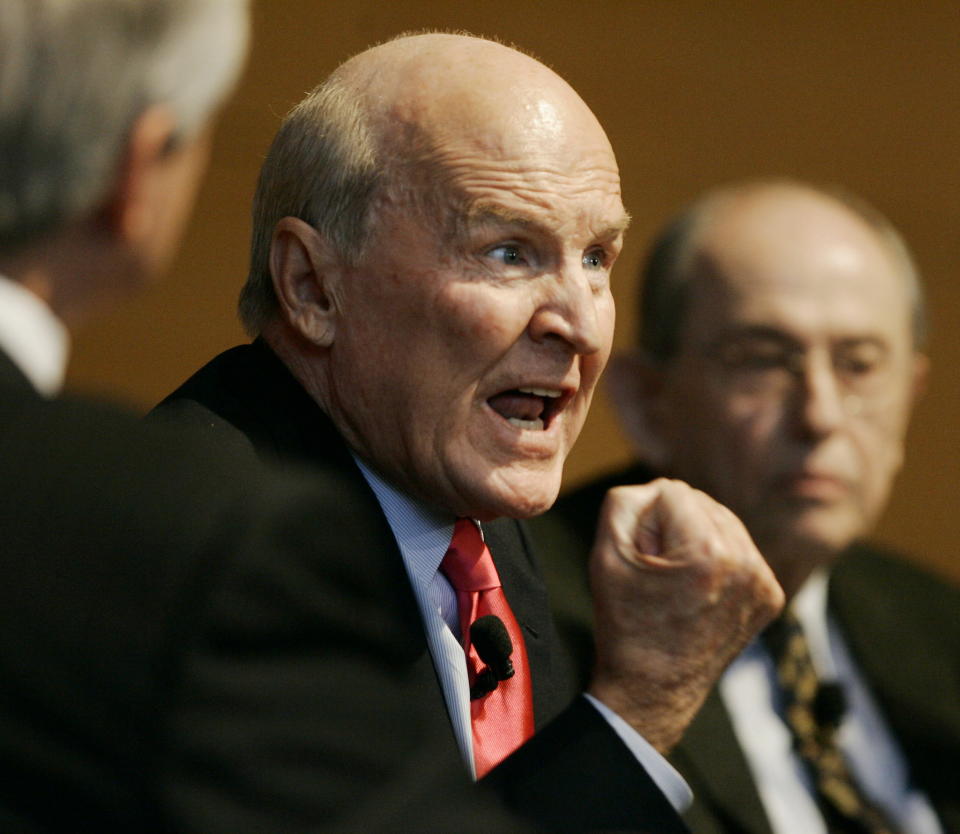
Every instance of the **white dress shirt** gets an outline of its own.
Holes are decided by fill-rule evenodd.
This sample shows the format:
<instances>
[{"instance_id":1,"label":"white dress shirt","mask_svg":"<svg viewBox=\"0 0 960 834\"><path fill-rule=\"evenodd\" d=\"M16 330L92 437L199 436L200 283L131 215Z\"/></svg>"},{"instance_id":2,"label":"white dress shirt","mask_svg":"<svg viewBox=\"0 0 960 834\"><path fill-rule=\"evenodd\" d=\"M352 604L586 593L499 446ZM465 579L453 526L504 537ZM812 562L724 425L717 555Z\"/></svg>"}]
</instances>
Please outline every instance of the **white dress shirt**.
<instances>
[{"instance_id":1,"label":"white dress shirt","mask_svg":"<svg viewBox=\"0 0 960 834\"><path fill-rule=\"evenodd\" d=\"M63 383L69 351L69 336L65 327L42 300L19 284L0 275L0 348L20 369L38 391L47 396L52 396L58 392Z\"/></svg>"},{"instance_id":2,"label":"white dress shirt","mask_svg":"<svg viewBox=\"0 0 960 834\"><path fill-rule=\"evenodd\" d=\"M820 680L840 683L846 695L847 709L836 738L852 773L864 792L896 822L906 834L944 834L926 796L910 786L904 756L881 714L842 637L837 623L827 612L827 573L813 574L790 605L804 629L814 667ZM720 692L749 765L768 819L776 834L826 834L827 828L816 804L809 778L800 758L795 754L789 729L777 713L775 705L775 671L773 661L760 641L754 641L734 662L721 679Z\"/></svg>"},{"instance_id":3,"label":"white dress shirt","mask_svg":"<svg viewBox=\"0 0 960 834\"><path fill-rule=\"evenodd\" d=\"M467 766L474 775L469 685L465 655L458 636L460 629L455 591L438 569L452 538L455 519L432 511L397 491L357 459L357 464L377 497L397 541L424 623L428 646L436 669L459 748ZM607 707L589 695L583 695L593 704L631 751L677 811L682 812L690 805L692 794L685 781L663 757L627 723Z\"/></svg>"}]
</instances>

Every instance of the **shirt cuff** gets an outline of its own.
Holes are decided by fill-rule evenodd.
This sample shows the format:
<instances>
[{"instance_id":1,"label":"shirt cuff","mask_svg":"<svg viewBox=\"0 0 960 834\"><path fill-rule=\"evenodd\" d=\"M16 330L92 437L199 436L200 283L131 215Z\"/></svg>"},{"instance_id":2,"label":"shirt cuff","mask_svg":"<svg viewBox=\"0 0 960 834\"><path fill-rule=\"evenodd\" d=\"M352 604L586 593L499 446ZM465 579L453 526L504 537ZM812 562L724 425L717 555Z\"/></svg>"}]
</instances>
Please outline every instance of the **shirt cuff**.
<instances>
[{"instance_id":1,"label":"shirt cuff","mask_svg":"<svg viewBox=\"0 0 960 834\"><path fill-rule=\"evenodd\" d=\"M677 812L682 813L689 809L693 799L693 793L683 778L669 762L656 750L632 727L611 709L588 693L584 693L584 697L593 705L625 744Z\"/></svg>"}]
</instances>

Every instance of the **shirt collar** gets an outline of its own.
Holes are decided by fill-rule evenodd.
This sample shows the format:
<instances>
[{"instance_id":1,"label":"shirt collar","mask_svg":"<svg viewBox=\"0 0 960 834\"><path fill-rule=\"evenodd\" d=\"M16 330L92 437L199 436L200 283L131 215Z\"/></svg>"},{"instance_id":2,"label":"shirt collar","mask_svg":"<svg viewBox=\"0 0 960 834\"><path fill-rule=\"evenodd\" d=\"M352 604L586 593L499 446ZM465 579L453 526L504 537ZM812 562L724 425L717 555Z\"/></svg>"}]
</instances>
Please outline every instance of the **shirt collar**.
<instances>
[{"instance_id":1,"label":"shirt collar","mask_svg":"<svg viewBox=\"0 0 960 834\"><path fill-rule=\"evenodd\" d=\"M62 386L66 370L70 344L69 334L66 328L43 301L21 285L0 275L0 347L18 367L38 391L47 396L54 396Z\"/></svg>"},{"instance_id":2,"label":"shirt collar","mask_svg":"<svg viewBox=\"0 0 960 834\"><path fill-rule=\"evenodd\" d=\"M426 586L432 581L449 546L452 538L455 519L448 514L437 512L399 491L355 457L356 462L379 502L396 539L411 579Z\"/></svg>"},{"instance_id":3,"label":"shirt collar","mask_svg":"<svg viewBox=\"0 0 960 834\"><path fill-rule=\"evenodd\" d=\"M830 680L836 677L835 665L831 650L827 608L829 572L825 569L818 569L806 581L790 603L791 609L803 627L811 658L820 678Z\"/></svg>"}]
</instances>

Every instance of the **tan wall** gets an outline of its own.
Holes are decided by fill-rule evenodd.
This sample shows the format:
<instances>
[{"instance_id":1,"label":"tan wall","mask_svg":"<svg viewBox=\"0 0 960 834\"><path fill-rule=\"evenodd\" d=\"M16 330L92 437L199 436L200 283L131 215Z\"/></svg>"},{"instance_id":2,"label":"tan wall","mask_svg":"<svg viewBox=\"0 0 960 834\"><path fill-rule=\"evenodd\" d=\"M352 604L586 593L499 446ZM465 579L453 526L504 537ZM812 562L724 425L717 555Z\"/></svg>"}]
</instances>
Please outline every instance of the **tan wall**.
<instances>
[{"instance_id":1,"label":"tan wall","mask_svg":"<svg viewBox=\"0 0 960 834\"><path fill-rule=\"evenodd\" d=\"M77 343L70 384L118 393L141 408L152 404L210 356L241 338L232 308L246 269L249 203L259 163L282 114L339 61L368 44L406 30L428 27L460 28L516 42L533 51L572 82L605 124L620 160L626 203L635 220L615 280L620 312L619 345L631 339L636 268L648 239L662 219L711 183L748 176L776 173L843 184L877 204L906 233L927 278L934 322L932 381L912 427L908 460L879 536L960 579L960 507L956 498L960 460L956 425L960 410L960 327L955 323L960 301L960 11L953 0L754 2L699 0L624 1L440 0L258 0L253 58L237 97L227 109L218 132L213 165L182 255L165 283ZM567 470L570 484L624 461L630 455L605 402L598 402Z\"/></svg>"}]
</instances>

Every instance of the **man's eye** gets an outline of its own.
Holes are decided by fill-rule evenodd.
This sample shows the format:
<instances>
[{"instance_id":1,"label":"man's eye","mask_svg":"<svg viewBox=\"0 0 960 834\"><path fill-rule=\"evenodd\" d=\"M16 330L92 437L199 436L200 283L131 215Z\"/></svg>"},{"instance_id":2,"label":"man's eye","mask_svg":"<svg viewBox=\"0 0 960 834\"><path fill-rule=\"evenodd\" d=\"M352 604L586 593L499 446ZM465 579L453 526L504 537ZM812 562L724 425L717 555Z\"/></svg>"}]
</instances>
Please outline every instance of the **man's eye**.
<instances>
[{"instance_id":1,"label":"man's eye","mask_svg":"<svg viewBox=\"0 0 960 834\"><path fill-rule=\"evenodd\" d=\"M775 353L756 352L754 353L746 353L741 357L740 362L741 366L749 370L771 370L775 369L792 370L794 365L789 354Z\"/></svg>"},{"instance_id":2,"label":"man's eye","mask_svg":"<svg viewBox=\"0 0 960 834\"><path fill-rule=\"evenodd\" d=\"M591 250L584 254L582 260L583 265L589 269L600 269L604 267L605 263L605 252L601 249L594 249L596 250Z\"/></svg>"},{"instance_id":3,"label":"man's eye","mask_svg":"<svg viewBox=\"0 0 960 834\"><path fill-rule=\"evenodd\" d=\"M488 256L492 257L507 265L518 265L526 262L519 246L512 244L502 244L488 251Z\"/></svg>"},{"instance_id":4,"label":"man's eye","mask_svg":"<svg viewBox=\"0 0 960 834\"><path fill-rule=\"evenodd\" d=\"M850 375L859 376L868 374L877 369L877 362L873 359L868 359L860 357L843 357L837 360L837 368L842 372Z\"/></svg>"},{"instance_id":5,"label":"man's eye","mask_svg":"<svg viewBox=\"0 0 960 834\"><path fill-rule=\"evenodd\" d=\"M782 369L789 370L792 366L790 354L774 346L770 346L730 344L721 347L717 354L722 364L734 370L751 371L762 371Z\"/></svg>"},{"instance_id":6,"label":"man's eye","mask_svg":"<svg viewBox=\"0 0 960 834\"><path fill-rule=\"evenodd\" d=\"M879 370L883 364L884 358L884 352L876 346L871 344L854 346L837 352L834 357L834 365L839 372L850 377L861 377L869 375Z\"/></svg>"}]
</instances>

